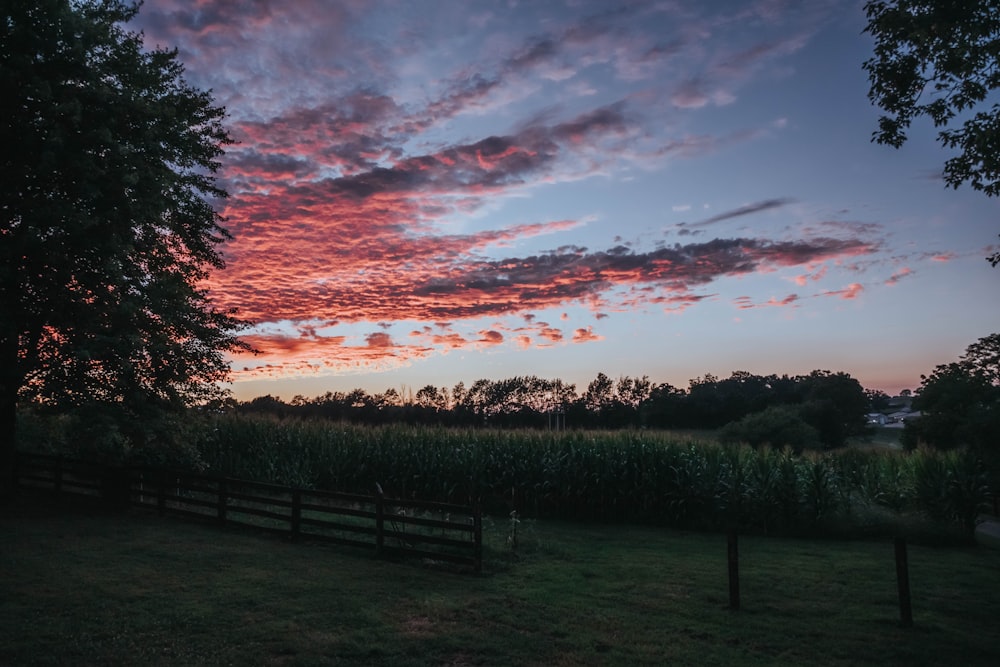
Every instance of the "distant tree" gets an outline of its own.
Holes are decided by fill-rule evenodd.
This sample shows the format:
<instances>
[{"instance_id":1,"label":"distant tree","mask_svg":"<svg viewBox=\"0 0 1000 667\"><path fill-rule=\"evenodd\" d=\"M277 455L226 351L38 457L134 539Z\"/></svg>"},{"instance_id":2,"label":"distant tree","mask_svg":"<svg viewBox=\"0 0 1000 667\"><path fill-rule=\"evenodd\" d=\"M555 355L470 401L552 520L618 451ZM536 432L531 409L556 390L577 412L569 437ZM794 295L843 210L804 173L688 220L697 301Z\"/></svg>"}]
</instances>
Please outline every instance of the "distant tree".
<instances>
[{"instance_id":1,"label":"distant tree","mask_svg":"<svg viewBox=\"0 0 1000 667\"><path fill-rule=\"evenodd\" d=\"M344 403L346 410L348 419L353 422L360 423L374 423L377 421L378 409L378 405L375 399L363 389L356 388L346 394L344 398Z\"/></svg>"},{"instance_id":2,"label":"distant tree","mask_svg":"<svg viewBox=\"0 0 1000 667\"><path fill-rule=\"evenodd\" d=\"M447 405L448 399L446 390L442 391L433 385L426 385L415 393L415 401L418 406L435 412L439 412L447 409Z\"/></svg>"},{"instance_id":3,"label":"distant tree","mask_svg":"<svg viewBox=\"0 0 1000 667\"><path fill-rule=\"evenodd\" d=\"M1000 334L991 334L980 339L967 347L965 353L960 359L960 363L967 371L983 378L995 386L1000 385Z\"/></svg>"},{"instance_id":4,"label":"distant tree","mask_svg":"<svg viewBox=\"0 0 1000 667\"><path fill-rule=\"evenodd\" d=\"M634 378L623 376L616 382L615 394L617 401L624 406L632 410L637 409L641 403L648 399L652 389L652 385L648 377Z\"/></svg>"},{"instance_id":5,"label":"distant tree","mask_svg":"<svg viewBox=\"0 0 1000 667\"><path fill-rule=\"evenodd\" d=\"M463 397L460 405L463 411L473 416L475 422L481 424L485 422L496 413L494 397L493 382L487 379L478 379L467 390L460 393Z\"/></svg>"},{"instance_id":6,"label":"distant tree","mask_svg":"<svg viewBox=\"0 0 1000 667\"><path fill-rule=\"evenodd\" d=\"M579 401L585 409L585 418L587 423L605 428L619 428L639 425L640 406L650 397L652 385L647 376L636 378L621 375L616 382L602 372L589 384Z\"/></svg>"},{"instance_id":7,"label":"distant tree","mask_svg":"<svg viewBox=\"0 0 1000 667\"><path fill-rule=\"evenodd\" d=\"M746 415L756 413L763 410L769 405L776 402L772 385L773 377L761 376L744 371L734 371L729 378L719 381L718 386L722 403L722 419L726 422L741 418Z\"/></svg>"},{"instance_id":8,"label":"distant tree","mask_svg":"<svg viewBox=\"0 0 1000 667\"><path fill-rule=\"evenodd\" d=\"M467 394L464 383L460 381L454 385L451 391L452 399L455 406L464 402Z\"/></svg>"},{"instance_id":9,"label":"distant tree","mask_svg":"<svg viewBox=\"0 0 1000 667\"><path fill-rule=\"evenodd\" d=\"M902 440L905 447L912 448L921 443L940 449L951 449L967 445L985 451L1000 451L996 444L1000 426L1000 334L991 334L967 347L965 354L958 361L937 366L929 376L922 376L920 386L913 401L913 408L921 413L920 417L905 424Z\"/></svg>"},{"instance_id":10,"label":"distant tree","mask_svg":"<svg viewBox=\"0 0 1000 667\"><path fill-rule=\"evenodd\" d=\"M465 386L464 382L460 381L453 386L451 392L452 401L451 416L453 423L461 425L471 425L475 423L475 417L470 408L468 400L468 391Z\"/></svg>"},{"instance_id":11,"label":"distant tree","mask_svg":"<svg viewBox=\"0 0 1000 667\"><path fill-rule=\"evenodd\" d=\"M239 404L238 409L241 412L263 414L268 414L282 418L288 416L292 411L292 406L281 401L281 399L268 394L263 396L256 397L249 401Z\"/></svg>"},{"instance_id":12,"label":"distant tree","mask_svg":"<svg viewBox=\"0 0 1000 667\"><path fill-rule=\"evenodd\" d=\"M594 380L589 383L587 388L582 397L584 403L589 411L595 414L599 414L603 410L607 409L614 403L614 381L601 371Z\"/></svg>"},{"instance_id":13,"label":"distant tree","mask_svg":"<svg viewBox=\"0 0 1000 667\"><path fill-rule=\"evenodd\" d=\"M831 448L843 446L849 437L863 434L867 427L867 418L868 398L859 382L847 373L816 370L807 375L797 378L801 397L800 416L818 431L824 447Z\"/></svg>"},{"instance_id":14,"label":"distant tree","mask_svg":"<svg viewBox=\"0 0 1000 667\"><path fill-rule=\"evenodd\" d=\"M691 422L689 426L701 428L717 428L746 416L763 410L770 405L794 400L794 382L784 382L775 376L760 376L744 371L734 371L729 378L721 379L710 374L690 381L688 408Z\"/></svg>"},{"instance_id":15,"label":"distant tree","mask_svg":"<svg viewBox=\"0 0 1000 667\"><path fill-rule=\"evenodd\" d=\"M373 397L373 400L379 409L383 409L400 407L402 404L402 399L398 391L393 388L387 388L384 392Z\"/></svg>"},{"instance_id":16,"label":"distant tree","mask_svg":"<svg viewBox=\"0 0 1000 667\"><path fill-rule=\"evenodd\" d=\"M614 400L611 408L602 419L605 425L616 428L631 427L636 427L640 425L640 406L649 397L652 387L648 377L635 378L621 375L615 383Z\"/></svg>"},{"instance_id":17,"label":"distant tree","mask_svg":"<svg viewBox=\"0 0 1000 667\"><path fill-rule=\"evenodd\" d=\"M888 408L890 397L884 392L880 390L865 389L865 395L868 401L868 410L871 412L879 412Z\"/></svg>"},{"instance_id":18,"label":"distant tree","mask_svg":"<svg viewBox=\"0 0 1000 667\"><path fill-rule=\"evenodd\" d=\"M686 426L686 412L685 405L687 398L687 393L683 390L666 383L651 386L650 394L640 407L640 414L643 423L649 426L661 428L680 428Z\"/></svg>"},{"instance_id":19,"label":"distant tree","mask_svg":"<svg viewBox=\"0 0 1000 667\"><path fill-rule=\"evenodd\" d=\"M724 414L724 409L719 386L719 378L711 374L707 374L703 377L695 378L690 380L687 392L686 409L686 418L682 426L690 428L719 428L729 421Z\"/></svg>"},{"instance_id":20,"label":"distant tree","mask_svg":"<svg viewBox=\"0 0 1000 667\"><path fill-rule=\"evenodd\" d=\"M869 99L887 114L879 118L879 129L873 133L873 141L898 148L906 141L908 129L915 118L926 115L938 129L938 142L958 153L946 161L943 174L946 184L954 188L965 182L990 196L1000 195L1000 104L994 103L988 108L978 110L1000 86L1000 0L872 0L865 4L868 20L866 31L875 38L874 56L863 64L870 81ZM987 258L994 266L1000 263L1000 251Z\"/></svg>"},{"instance_id":21,"label":"distant tree","mask_svg":"<svg viewBox=\"0 0 1000 667\"><path fill-rule=\"evenodd\" d=\"M164 411L217 397L229 370L225 352L246 348L235 336L242 323L213 308L201 284L211 270L223 266L217 245L228 237L212 204L227 194L214 183L218 157L230 139L222 124L224 109L213 105L210 95L187 85L176 51L143 49L142 37L121 27L136 15L139 7L116 0L8 0L0 10L0 147L0 493L8 486L15 443L17 400L24 399L51 405L80 406L97 403L118 413L119 422L130 429L132 439L143 440L145 426Z\"/></svg>"}]
</instances>

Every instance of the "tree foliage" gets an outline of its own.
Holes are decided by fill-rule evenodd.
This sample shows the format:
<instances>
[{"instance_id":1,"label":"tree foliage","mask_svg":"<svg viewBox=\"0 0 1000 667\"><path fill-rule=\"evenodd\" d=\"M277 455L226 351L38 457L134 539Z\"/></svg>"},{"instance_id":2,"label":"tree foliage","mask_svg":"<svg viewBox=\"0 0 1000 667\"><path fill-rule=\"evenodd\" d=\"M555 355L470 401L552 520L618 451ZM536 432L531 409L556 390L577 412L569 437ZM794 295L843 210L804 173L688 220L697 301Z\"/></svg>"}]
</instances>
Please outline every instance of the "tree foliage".
<instances>
[{"instance_id":1,"label":"tree foliage","mask_svg":"<svg viewBox=\"0 0 1000 667\"><path fill-rule=\"evenodd\" d=\"M826 448L835 448L843 445L849 437L864 434L866 427L866 416L869 400L863 388L857 380L846 373L817 370L799 378L797 385L800 393L801 409L800 414L804 420L819 432L821 441Z\"/></svg>"},{"instance_id":2,"label":"tree foliage","mask_svg":"<svg viewBox=\"0 0 1000 667\"><path fill-rule=\"evenodd\" d=\"M850 437L864 434L870 396L851 375L818 370L804 376L760 376L739 370L724 380L711 375L692 380L687 391L665 384L654 384L646 377L620 376L616 382L602 372L578 395L574 384L532 376L518 376L500 380L478 379L468 389L460 382L450 389L428 385L415 392L389 390L373 396L358 388L350 392L329 392L312 400L297 396L289 405L270 395L237 405L238 411L286 417L320 418L371 424L395 423L552 429L614 429L629 428L710 429L727 428L725 435L730 440L779 446L836 448Z\"/></svg>"},{"instance_id":3,"label":"tree foliage","mask_svg":"<svg viewBox=\"0 0 1000 667\"><path fill-rule=\"evenodd\" d=\"M970 345L959 361L937 366L929 376L922 376L921 385L917 392L912 406L922 414L918 420L906 423L902 444L911 449L922 443L938 449L949 449L968 446L984 451L996 449L996 438L1000 428L1000 334L991 334Z\"/></svg>"},{"instance_id":4,"label":"tree foliage","mask_svg":"<svg viewBox=\"0 0 1000 667\"><path fill-rule=\"evenodd\" d=\"M870 81L869 99L884 111L872 140L898 148L906 141L908 129L915 118L927 116L938 130L938 142L958 153L945 162L943 175L946 183L955 189L964 182L992 197L1000 194L1000 104L987 105L1000 84L1000 0L872 0L865 4L868 20L866 29L875 39L874 56L863 64ZM994 265L1000 263L1000 253L996 253L987 259Z\"/></svg>"},{"instance_id":5,"label":"tree foliage","mask_svg":"<svg viewBox=\"0 0 1000 667\"><path fill-rule=\"evenodd\" d=\"M778 449L789 447L797 453L806 448L816 448L820 442L819 431L807 423L800 414L800 409L790 405L775 405L758 412L751 413L736 421L729 423L719 431L720 441L728 443L744 443L753 447L768 446Z\"/></svg>"},{"instance_id":6,"label":"tree foliage","mask_svg":"<svg viewBox=\"0 0 1000 667\"><path fill-rule=\"evenodd\" d=\"M0 146L0 340L0 433L6 458L12 455L17 399L76 407L96 403L115 407L140 425L149 411L214 397L229 368L223 353L244 347L235 335L242 325L232 313L214 310L202 285L210 271L224 265L218 247L228 236L214 205L227 195L214 180L220 154L230 139L223 125L224 109L213 105L210 94L187 85L175 50L146 50L139 35L122 27L139 9L119 0L12 0L3 3L0 37Z\"/></svg>"}]
</instances>

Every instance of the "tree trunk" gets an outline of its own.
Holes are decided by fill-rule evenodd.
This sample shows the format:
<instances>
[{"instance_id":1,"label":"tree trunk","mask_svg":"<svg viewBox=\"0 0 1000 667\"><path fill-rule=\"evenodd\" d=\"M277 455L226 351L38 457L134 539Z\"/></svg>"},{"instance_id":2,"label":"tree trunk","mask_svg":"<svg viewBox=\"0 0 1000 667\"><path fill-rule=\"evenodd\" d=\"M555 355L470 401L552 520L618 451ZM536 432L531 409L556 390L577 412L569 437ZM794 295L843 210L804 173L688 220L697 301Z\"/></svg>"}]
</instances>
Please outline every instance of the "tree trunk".
<instances>
[{"instance_id":1,"label":"tree trunk","mask_svg":"<svg viewBox=\"0 0 1000 667\"><path fill-rule=\"evenodd\" d=\"M3 248L0 252L0 261L8 263L6 270L0 272L0 503L12 499L16 488L15 460L17 437L17 398L23 380L24 360L21 356L19 346L20 340L16 323L22 321L22 311L15 306L14 294L18 294L23 287L13 279L19 275L9 252L10 248ZM13 251L19 251L19 247L13 247Z\"/></svg>"},{"instance_id":2,"label":"tree trunk","mask_svg":"<svg viewBox=\"0 0 1000 667\"><path fill-rule=\"evenodd\" d=\"M16 487L15 457L16 453L17 412L16 410L17 388L9 378L2 378L0 382L0 503L9 500L13 497Z\"/></svg>"}]
</instances>

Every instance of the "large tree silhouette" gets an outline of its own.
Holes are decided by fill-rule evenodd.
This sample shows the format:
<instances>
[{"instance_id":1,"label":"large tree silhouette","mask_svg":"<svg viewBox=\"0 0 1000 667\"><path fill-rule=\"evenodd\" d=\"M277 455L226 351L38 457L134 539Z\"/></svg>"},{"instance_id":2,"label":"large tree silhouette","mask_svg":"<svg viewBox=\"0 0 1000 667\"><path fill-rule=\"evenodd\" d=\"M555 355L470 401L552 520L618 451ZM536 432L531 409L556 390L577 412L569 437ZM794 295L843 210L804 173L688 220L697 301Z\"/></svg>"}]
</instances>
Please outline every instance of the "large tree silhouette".
<instances>
[{"instance_id":1,"label":"large tree silhouette","mask_svg":"<svg viewBox=\"0 0 1000 667\"><path fill-rule=\"evenodd\" d=\"M229 370L223 353L244 346L235 336L241 325L232 313L214 310L200 285L210 270L223 266L217 245L228 237L212 204L227 195L214 181L220 154L230 139L222 124L224 110L214 105L209 94L187 85L175 50L144 50L140 36L122 27L138 12L138 6L114 0L9 0L3 3L0 36L0 184L0 424L0 493L11 491L18 400L32 400L52 405L101 405L137 426L153 412L212 397Z\"/></svg>"}]
</instances>

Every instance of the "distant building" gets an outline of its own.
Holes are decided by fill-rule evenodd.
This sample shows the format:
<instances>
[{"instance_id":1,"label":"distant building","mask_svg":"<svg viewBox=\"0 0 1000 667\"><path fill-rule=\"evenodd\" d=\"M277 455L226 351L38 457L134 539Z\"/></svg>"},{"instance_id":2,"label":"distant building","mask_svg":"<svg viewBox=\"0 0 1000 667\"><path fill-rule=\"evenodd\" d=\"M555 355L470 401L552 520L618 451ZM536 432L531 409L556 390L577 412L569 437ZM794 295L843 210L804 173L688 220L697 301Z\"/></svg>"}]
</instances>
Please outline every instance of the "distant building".
<instances>
[{"instance_id":1,"label":"distant building","mask_svg":"<svg viewBox=\"0 0 1000 667\"><path fill-rule=\"evenodd\" d=\"M873 425L883 426L888 423L888 419L886 415L881 413L870 413L866 415L868 424Z\"/></svg>"},{"instance_id":2,"label":"distant building","mask_svg":"<svg viewBox=\"0 0 1000 667\"><path fill-rule=\"evenodd\" d=\"M889 423L904 423L909 420L919 417L922 414L918 411L903 410L891 413L887 416Z\"/></svg>"}]
</instances>

